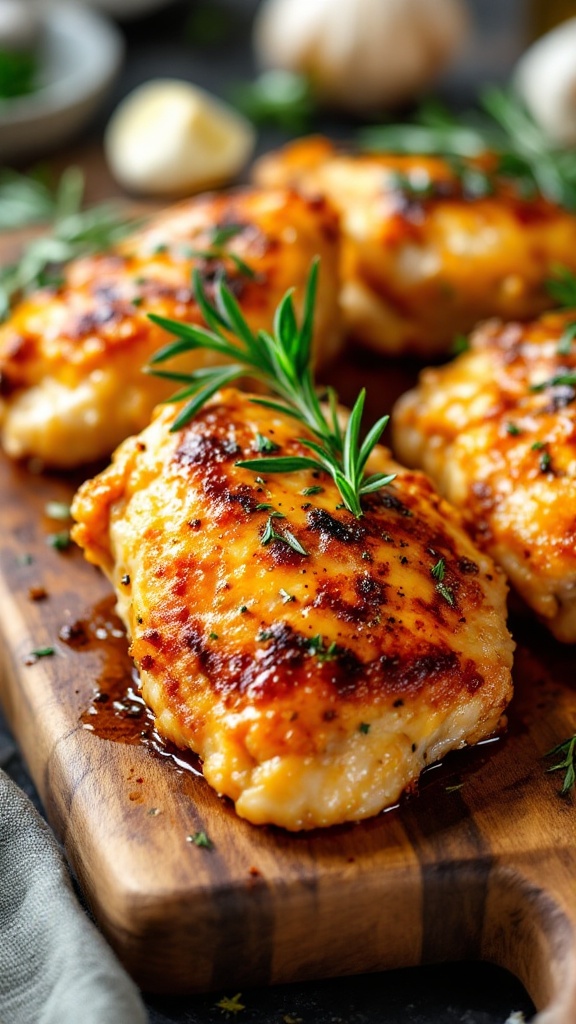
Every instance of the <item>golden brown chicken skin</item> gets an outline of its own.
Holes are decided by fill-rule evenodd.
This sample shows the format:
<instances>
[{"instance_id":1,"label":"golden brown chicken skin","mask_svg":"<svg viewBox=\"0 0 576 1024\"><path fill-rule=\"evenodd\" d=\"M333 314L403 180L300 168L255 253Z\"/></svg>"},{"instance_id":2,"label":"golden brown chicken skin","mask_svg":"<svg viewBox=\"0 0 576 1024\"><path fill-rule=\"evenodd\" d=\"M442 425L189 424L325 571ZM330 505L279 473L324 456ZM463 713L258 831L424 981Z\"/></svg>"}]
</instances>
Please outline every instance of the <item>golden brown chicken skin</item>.
<instances>
[{"instance_id":1,"label":"golden brown chicken skin","mask_svg":"<svg viewBox=\"0 0 576 1024\"><path fill-rule=\"evenodd\" d=\"M576 217L539 197L522 199L512 185L490 174L490 165L468 164L464 177L438 157L340 153L328 140L314 136L291 144L259 160L254 176L263 186L294 185L309 195L327 195L340 211L343 236L342 303L348 329L353 338L383 353L400 355L411 352L429 358L450 350L456 334L470 331L478 321L494 316L526 320L553 306L544 284L556 263L576 270Z\"/></svg>"},{"instance_id":2,"label":"golden brown chicken skin","mask_svg":"<svg viewBox=\"0 0 576 1024\"><path fill-rule=\"evenodd\" d=\"M278 446L278 455L304 454L301 425L283 414L255 406L245 394L229 389L216 396L187 427L170 434L175 410L163 407L146 430L122 444L108 470L82 486L74 502L74 538L113 581L146 698L162 735L202 756L207 782L234 801L239 814L255 823L273 823L294 830L365 818L393 803L424 767L447 752L492 734L511 695L512 643L505 625L505 582L489 557L479 552L463 530L457 513L442 501L423 475L395 467L386 449L375 449L369 471L399 471L395 483L365 499L365 513L359 520L345 510L330 478L308 470L262 477L235 463L256 453L259 433Z\"/></svg>"},{"instance_id":3,"label":"golden brown chicken skin","mask_svg":"<svg viewBox=\"0 0 576 1024\"><path fill-rule=\"evenodd\" d=\"M401 398L394 413L394 437L396 452L406 464L424 469L447 499L462 509L476 538L505 570L515 588L560 641L576 643L576 355L573 343L567 356L558 351L565 328L576 320L576 313L552 313L529 325L488 323L473 333L470 350L445 367L423 371L418 387Z\"/></svg>"},{"instance_id":4,"label":"golden brown chicken skin","mask_svg":"<svg viewBox=\"0 0 576 1024\"><path fill-rule=\"evenodd\" d=\"M327 202L303 198L287 190L240 190L194 198L152 218L145 228L109 252L80 259L66 267L64 283L57 291L42 290L23 300L0 330L0 429L5 450L13 457L37 456L49 465L68 467L109 455L123 438L147 425L153 408L173 390L173 385L142 373L142 367L170 337L146 317L149 312L189 322L203 322L191 289L191 268L198 267L211 298L214 279L223 272L253 330L271 327L276 306L287 289L294 286L296 306L300 308L311 261L317 255L321 256L314 350L319 361L329 359L339 347L341 335L338 296L336 219ZM173 369L194 369L216 359L204 350L177 359ZM226 238L218 247L213 243L223 232Z\"/></svg>"}]
</instances>

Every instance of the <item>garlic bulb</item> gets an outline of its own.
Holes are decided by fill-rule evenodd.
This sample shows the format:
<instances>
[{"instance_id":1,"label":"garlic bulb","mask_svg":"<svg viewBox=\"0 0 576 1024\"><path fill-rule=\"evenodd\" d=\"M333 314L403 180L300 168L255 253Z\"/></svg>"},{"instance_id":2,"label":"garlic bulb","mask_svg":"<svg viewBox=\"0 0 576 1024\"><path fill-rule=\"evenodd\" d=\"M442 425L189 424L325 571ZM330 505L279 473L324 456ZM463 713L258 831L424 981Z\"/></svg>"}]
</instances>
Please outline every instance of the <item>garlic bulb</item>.
<instances>
[{"instance_id":1,"label":"garlic bulb","mask_svg":"<svg viewBox=\"0 0 576 1024\"><path fill-rule=\"evenodd\" d=\"M563 145L576 145L576 17L561 24L534 43L521 58L516 67L513 78L515 89L536 121L552 140Z\"/></svg>"},{"instance_id":2,"label":"garlic bulb","mask_svg":"<svg viewBox=\"0 0 576 1024\"><path fill-rule=\"evenodd\" d=\"M265 67L279 67L306 75L321 98L347 109L360 111L371 108L396 104L415 96L445 66L460 44L466 32L467 18L463 0L265 0L256 19L254 41L260 61Z\"/></svg>"},{"instance_id":3,"label":"garlic bulb","mask_svg":"<svg viewBox=\"0 0 576 1024\"><path fill-rule=\"evenodd\" d=\"M168 79L151 81L139 87L123 100L111 118L105 134L105 151L112 173L127 190L152 196L177 197L229 182L240 172L252 153L255 142L255 130L245 118L205 91L186 82Z\"/></svg>"}]
</instances>

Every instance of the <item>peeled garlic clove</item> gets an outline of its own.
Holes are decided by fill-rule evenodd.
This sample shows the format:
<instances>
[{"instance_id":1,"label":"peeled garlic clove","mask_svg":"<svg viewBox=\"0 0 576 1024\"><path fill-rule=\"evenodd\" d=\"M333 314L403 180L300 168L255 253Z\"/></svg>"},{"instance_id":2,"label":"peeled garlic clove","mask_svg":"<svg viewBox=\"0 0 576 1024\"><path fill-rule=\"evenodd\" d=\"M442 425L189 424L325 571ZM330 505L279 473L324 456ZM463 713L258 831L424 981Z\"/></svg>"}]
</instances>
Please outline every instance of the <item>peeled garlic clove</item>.
<instances>
[{"instance_id":1,"label":"peeled garlic clove","mask_svg":"<svg viewBox=\"0 0 576 1024\"><path fill-rule=\"evenodd\" d=\"M205 91L186 82L175 80L154 80L139 87L123 100L111 118L105 134L105 149L110 168L118 182L129 191L154 196L177 197L229 182L241 171L251 155L255 142L255 131L246 119Z\"/></svg>"},{"instance_id":2,"label":"peeled garlic clove","mask_svg":"<svg viewBox=\"0 0 576 1024\"><path fill-rule=\"evenodd\" d=\"M463 39L467 26L466 12L461 0L337 0L265 0L256 19L254 41L260 62L267 67L279 67L306 75L321 98L347 109L360 110L394 104L411 98L428 84L449 60Z\"/></svg>"},{"instance_id":3,"label":"peeled garlic clove","mask_svg":"<svg viewBox=\"0 0 576 1024\"><path fill-rule=\"evenodd\" d=\"M563 145L576 145L576 17L561 24L541 38L528 49L517 64L513 77L514 87L535 120L552 140Z\"/></svg>"}]
</instances>

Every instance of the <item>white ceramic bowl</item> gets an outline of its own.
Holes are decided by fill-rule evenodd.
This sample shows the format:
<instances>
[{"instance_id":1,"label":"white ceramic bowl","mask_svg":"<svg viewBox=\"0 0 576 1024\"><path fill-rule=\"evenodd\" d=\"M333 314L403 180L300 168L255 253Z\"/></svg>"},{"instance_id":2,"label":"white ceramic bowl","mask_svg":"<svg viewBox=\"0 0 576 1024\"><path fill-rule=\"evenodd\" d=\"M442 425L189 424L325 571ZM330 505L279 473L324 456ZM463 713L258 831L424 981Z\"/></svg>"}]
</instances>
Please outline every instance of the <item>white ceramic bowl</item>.
<instances>
[{"instance_id":1,"label":"white ceramic bowl","mask_svg":"<svg viewBox=\"0 0 576 1024\"><path fill-rule=\"evenodd\" d=\"M33 156L52 148L72 136L94 113L118 71L123 57L123 40L118 30L107 19L82 5L62 4L45 11L45 33L41 49L39 79L40 87L32 94L7 101L0 101L0 164L16 158Z\"/></svg>"}]
</instances>

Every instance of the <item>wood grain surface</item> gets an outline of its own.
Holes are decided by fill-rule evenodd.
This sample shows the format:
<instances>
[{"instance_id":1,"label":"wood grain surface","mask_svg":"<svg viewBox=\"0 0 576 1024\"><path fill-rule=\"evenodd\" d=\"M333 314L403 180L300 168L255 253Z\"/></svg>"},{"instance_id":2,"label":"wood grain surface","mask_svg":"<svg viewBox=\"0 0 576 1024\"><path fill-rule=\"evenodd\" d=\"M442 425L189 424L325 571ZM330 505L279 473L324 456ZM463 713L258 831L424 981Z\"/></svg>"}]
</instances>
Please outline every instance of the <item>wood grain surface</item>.
<instances>
[{"instance_id":1,"label":"wood grain surface","mask_svg":"<svg viewBox=\"0 0 576 1024\"><path fill-rule=\"evenodd\" d=\"M529 619L512 622L516 641L515 696L505 737L455 755L423 775L419 792L396 809L366 822L299 835L248 825L190 769L152 747L146 715L126 691L132 682L125 638L116 635L109 586L74 547L60 553L47 540L63 526L44 515L47 501L68 501L80 479L37 473L0 458L0 589L1 699L42 799L99 924L130 972L145 990L178 993L297 980L463 958L484 958L516 972L539 1008L538 1024L573 1024L576 1019L576 817L573 799L560 797L561 774L546 774L546 751L576 731L575 649L561 647ZM414 378L414 366L383 366L370 357L347 355L328 375L348 401L363 382L369 386L370 417L380 413ZM188 839L203 830L214 844L210 850ZM53 647L54 654L34 659L32 651Z\"/></svg>"}]
</instances>

